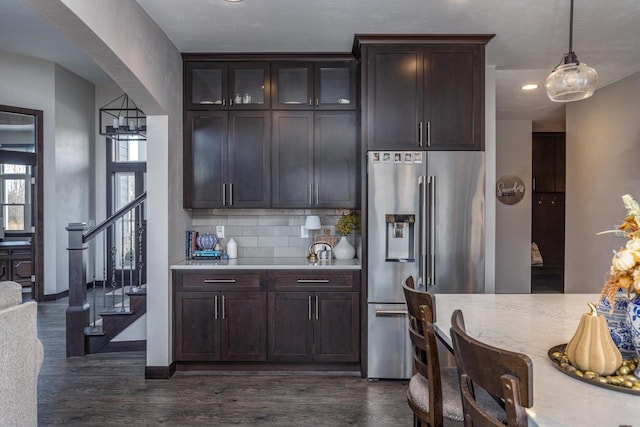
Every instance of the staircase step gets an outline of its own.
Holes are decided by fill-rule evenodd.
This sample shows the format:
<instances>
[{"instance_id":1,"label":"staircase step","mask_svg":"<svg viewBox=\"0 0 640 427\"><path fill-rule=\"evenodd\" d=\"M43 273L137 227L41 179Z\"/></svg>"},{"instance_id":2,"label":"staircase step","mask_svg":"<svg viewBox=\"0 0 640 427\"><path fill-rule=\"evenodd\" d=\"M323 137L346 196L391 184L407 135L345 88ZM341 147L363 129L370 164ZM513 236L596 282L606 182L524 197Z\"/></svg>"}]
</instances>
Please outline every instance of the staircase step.
<instances>
[{"instance_id":1,"label":"staircase step","mask_svg":"<svg viewBox=\"0 0 640 427\"><path fill-rule=\"evenodd\" d=\"M84 328L84 332L85 336L103 336L107 333L103 331L101 326L90 326Z\"/></svg>"},{"instance_id":2,"label":"staircase step","mask_svg":"<svg viewBox=\"0 0 640 427\"><path fill-rule=\"evenodd\" d=\"M127 315L133 315L134 313L134 311L130 310L121 311L115 310L117 311L103 311L99 313L101 317L102 316L108 316Z\"/></svg>"},{"instance_id":3,"label":"staircase step","mask_svg":"<svg viewBox=\"0 0 640 427\"><path fill-rule=\"evenodd\" d=\"M101 319L96 324L85 329L85 337L87 353L95 353L120 349L124 350L129 347L120 343L110 343L111 340L144 314L146 311L146 284L142 287L136 288L125 287L126 299L124 309L122 307L122 289L116 289L116 299L119 300L114 307L106 309L100 313ZM107 299L109 302L110 295Z\"/></svg>"}]
</instances>

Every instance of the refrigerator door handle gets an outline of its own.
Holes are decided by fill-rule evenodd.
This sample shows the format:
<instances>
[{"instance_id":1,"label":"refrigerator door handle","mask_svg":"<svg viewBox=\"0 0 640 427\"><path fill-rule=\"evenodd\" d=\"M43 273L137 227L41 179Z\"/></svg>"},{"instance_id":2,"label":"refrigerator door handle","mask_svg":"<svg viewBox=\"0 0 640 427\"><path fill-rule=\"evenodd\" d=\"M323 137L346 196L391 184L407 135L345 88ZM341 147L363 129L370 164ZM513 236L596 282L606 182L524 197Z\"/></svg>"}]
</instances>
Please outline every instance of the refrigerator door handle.
<instances>
[{"instance_id":1,"label":"refrigerator door handle","mask_svg":"<svg viewBox=\"0 0 640 427\"><path fill-rule=\"evenodd\" d=\"M435 249L436 239L436 176L429 176L429 229L429 255L428 259L429 265L429 275L428 284L434 286L436 285L436 273L435 269L436 261L435 259L436 253Z\"/></svg>"},{"instance_id":2,"label":"refrigerator door handle","mask_svg":"<svg viewBox=\"0 0 640 427\"><path fill-rule=\"evenodd\" d=\"M409 311L405 310L392 310L376 309L375 313L377 317L378 316L407 316Z\"/></svg>"},{"instance_id":3,"label":"refrigerator door handle","mask_svg":"<svg viewBox=\"0 0 640 427\"><path fill-rule=\"evenodd\" d=\"M419 246L418 249L418 259L419 275L417 283L419 286L424 283L426 285L425 275L426 261L427 261L426 254L426 244L427 240L426 231L426 211L425 207L426 195L426 176L420 176L418 180L419 184L419 207L418 230L419 235L418 242Z\"/></svg>"}]
</instances>

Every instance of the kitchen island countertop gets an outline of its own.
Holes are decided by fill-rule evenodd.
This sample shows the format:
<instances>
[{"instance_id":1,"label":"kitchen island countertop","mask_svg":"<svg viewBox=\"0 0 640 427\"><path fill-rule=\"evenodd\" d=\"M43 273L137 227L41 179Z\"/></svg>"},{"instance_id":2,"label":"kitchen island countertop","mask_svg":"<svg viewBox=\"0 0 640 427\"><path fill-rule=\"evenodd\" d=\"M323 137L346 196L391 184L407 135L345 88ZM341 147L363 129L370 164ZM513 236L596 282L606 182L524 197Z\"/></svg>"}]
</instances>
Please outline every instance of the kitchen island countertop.
<instances>
[{"instance_id":1,"label":"kitchen island countertop","mask_svg":"<svg viewBox=\"0 0 640 427\"><path fill-rule=\"evenodd\" d=\"M320 261L311 264L306 258L300 257L283 258L277 257L271 258L242 258L226 260L185 260L171 265L171 270L179 270L186 269L190 270L209 269L298 269L312 270L317 269L361 270L361 263L359 259L342 260Z\"/></svg>"}]
</instances>

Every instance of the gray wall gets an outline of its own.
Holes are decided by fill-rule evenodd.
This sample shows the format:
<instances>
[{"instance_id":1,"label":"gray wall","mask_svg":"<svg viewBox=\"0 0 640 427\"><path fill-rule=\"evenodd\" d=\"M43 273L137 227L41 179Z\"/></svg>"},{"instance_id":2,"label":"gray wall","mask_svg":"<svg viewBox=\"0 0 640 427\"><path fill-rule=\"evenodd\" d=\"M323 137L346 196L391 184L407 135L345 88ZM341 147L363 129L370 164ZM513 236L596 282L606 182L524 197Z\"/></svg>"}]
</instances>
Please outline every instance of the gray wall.
<instances>
[{"instance_id":1,"label":"gray wall","mask_svg":"<svg viewBox=\"0 0 640 427\"><path fill-rule=\"evenodd\" d=\"M71 222L87 221L94 217L94 205L92 196L94 185L94 160L93 156L94 138L94 86L90 83L56 64L55 71L55 203L45 216L52 215L55 211L55 257L57 266L56 273L56 293L68 289L68 235L65 227Z\"/></svg>"},{"instance_id":2,"label":"gray wall","mask_svg":"<svg viewBox=\"0 0 640 427\"><path fill-rule=\"evenodd\" d=\"M93 85L53 63L13 54L0 52L0 104L39 110L43 110L44 174L43 178L44 196L44 276L44 294L55 294L68 288L68 272L66 244L67 238L65 227L68 222L88 219L91 212L92 161L89 154L93 143Z\"/></svg>"},{"instance_id":3,"label":"gray wall","mask_svg":"<svg viewBox=\"0 0 640 427\"><path fill-rule=\"evenodd\" d=\"M565 263L565 292L600 292L611 261L612 251L624 244L624 240L607 235L597 237L596 232L610 229L624 218L626 212L621 201L621 196L628 193L640 201L640 121L638 117L640 109L640 72L600 89L589 99L567 105L567 117L566 228Z\"/></svg>"},{"instance_id":4,"label":"gray wall","mask_svg":"<svg viewBox=\"0 0 640 427\"><path fill-rule=\"evenodd\" d=\"M496 206L496 268L495 293L529 293L531 289L530 247L531 241L531 181L532 125L530 121L498 121L496 128L497 153L496 158L496 175L498 179L505 175L515 175L521 178L525 185L525 198L515 205L505 205L495 198L495 186L487 191L493 193Z\"/></svg>"},{"instance_id":5,"label":"gray wall","mask_svg":"<svg viewBox=\"0 0 640 427\"><path fill-rule=\"evenodd\" d=\"M150 284L147 299L148 312L147 366L168 366L171 361L171 326L170 264L184 257L184 230L190 226L191 219L182 208L182 63L180 54L167 37L134 0L88 2L81 0L24 0L47 19L81 49L85 51L136 103L147 114L148 140L149 144L147 166L148 247L154 247L154 256L147 259L147 279Z\"/></svg>"}]
</instances>

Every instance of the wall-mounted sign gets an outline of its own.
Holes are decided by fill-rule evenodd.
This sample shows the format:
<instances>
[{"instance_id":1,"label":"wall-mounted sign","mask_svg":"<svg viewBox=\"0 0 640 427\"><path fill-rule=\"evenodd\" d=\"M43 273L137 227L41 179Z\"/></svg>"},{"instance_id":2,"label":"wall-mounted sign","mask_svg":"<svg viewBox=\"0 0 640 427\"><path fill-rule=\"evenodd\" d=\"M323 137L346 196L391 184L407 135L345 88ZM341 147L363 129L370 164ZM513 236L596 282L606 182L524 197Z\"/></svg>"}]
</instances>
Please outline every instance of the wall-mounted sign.
<instances>
[{"instance_id":1,"label":"wall-mounted sign","mask_svg":"<svg viewBox=\"0 0 640 427\"><path fill-rule=\"evenodd\" d=\"M525 194L525 186L522 180L518 177L514 175L506 175L499 178L496 184L496 196L499 201L507 205L513 205L519 203L523 198Z\"/></svg>"}]
</instances>

